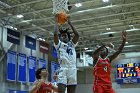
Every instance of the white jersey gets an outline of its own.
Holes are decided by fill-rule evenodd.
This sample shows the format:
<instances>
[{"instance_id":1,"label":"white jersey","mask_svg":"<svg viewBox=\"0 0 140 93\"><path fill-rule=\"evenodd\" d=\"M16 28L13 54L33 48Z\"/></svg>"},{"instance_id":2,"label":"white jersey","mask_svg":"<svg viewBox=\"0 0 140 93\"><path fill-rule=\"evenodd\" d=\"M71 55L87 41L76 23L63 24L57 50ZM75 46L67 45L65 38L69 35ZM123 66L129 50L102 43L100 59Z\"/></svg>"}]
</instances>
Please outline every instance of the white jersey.
<instances>
[{"instance_id":1,"label":"white jersey","mask_svg":"<svg viewBox=\"0 0 140 93\"><path fill-rule=\"evenodd\" d=\"M54 43L54 47L56 48L58 55L59 59L60 67L75 67L76 69L76 54L75 47L76 45L71 41L70 41L67 43L65 43L59 40L59 42L56 46Z\"/></svg>"}]
</instances>

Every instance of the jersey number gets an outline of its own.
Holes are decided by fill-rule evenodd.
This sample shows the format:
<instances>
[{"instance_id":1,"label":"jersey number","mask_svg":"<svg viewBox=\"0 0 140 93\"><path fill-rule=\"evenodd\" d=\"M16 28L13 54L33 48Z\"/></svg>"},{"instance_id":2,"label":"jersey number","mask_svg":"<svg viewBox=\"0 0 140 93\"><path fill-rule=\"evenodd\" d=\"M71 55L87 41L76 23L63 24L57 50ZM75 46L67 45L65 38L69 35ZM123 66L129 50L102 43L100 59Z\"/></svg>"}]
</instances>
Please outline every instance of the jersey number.
<instances>
[{"instance_id":1,"label":"jersey number","mask_svg":"<svg viewBox=\"0 0 140 93\"><path fill-rule=\"evenodd\" d=\"M104 71L108 72L107 71L107 66L105 66L104 69Z\"/></svg>"},{"instance_id":2,"label":"jersey number","mask_svg":"<svg viewBox=\"0 0 140 93\"><path fill-rule=\"evenodd\" d=\"M73 49L67 49L67 53L71 55L73 55L72 50Z\"/></svg>"}]
</instances>

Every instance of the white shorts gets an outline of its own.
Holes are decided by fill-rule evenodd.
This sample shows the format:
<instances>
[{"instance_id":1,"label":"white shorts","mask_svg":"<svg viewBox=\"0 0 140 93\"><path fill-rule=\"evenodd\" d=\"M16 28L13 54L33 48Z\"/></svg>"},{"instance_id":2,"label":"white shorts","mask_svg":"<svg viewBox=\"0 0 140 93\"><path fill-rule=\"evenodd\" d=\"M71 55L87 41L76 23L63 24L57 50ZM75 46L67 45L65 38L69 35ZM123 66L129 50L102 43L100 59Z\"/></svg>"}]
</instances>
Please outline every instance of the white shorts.
<instances>
[{"instance_id":1,"label":"white shorts","mask_svg":"<svg viewBox=\"0 0 140 93\"><path fill-rule=\"evenodd\" d=\"M58 82L59 83L61 83L67 85L77 85L77 69L75 68L68 68L62 67L59 69Z\"/></svg>"}]
</instances>

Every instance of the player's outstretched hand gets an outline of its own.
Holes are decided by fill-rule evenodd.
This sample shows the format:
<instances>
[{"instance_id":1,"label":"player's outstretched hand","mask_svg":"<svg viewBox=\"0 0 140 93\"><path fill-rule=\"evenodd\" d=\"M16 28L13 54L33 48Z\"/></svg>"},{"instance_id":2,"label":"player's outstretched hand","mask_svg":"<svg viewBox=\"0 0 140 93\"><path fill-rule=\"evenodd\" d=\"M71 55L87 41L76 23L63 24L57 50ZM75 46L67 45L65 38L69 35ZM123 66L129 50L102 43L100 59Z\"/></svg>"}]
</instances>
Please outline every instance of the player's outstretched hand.
<instances>
[{"instance_id":1,"label":"player's outstretched hand","mask_svg":"<svg viewBox=\"0 0 140 93\"><path fill-rule=\"evenodd\" d=\"M126 41L127 39L127 32L126 31L122 31L122 39Z\"/></svg>"}]
</instances>

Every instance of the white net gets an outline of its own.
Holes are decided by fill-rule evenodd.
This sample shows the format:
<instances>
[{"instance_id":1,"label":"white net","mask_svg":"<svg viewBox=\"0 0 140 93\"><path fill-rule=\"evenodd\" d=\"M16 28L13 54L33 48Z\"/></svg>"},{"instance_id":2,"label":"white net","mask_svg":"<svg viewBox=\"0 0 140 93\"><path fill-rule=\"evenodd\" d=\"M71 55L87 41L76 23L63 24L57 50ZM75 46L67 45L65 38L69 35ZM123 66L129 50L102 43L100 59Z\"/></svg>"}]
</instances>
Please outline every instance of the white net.
<instances>
[{"instance_id":1,"label":"white net","mask_svg":"<svg viewBox=\"0 0 140 93\"><path fill-rule=\"evenodd\" d=\"M53 14L57 14L61 12L68 12L69 11L68 8L68 3L67 5L68 0L52 0L53 2Z\"/></svg>"}]
</instances>

